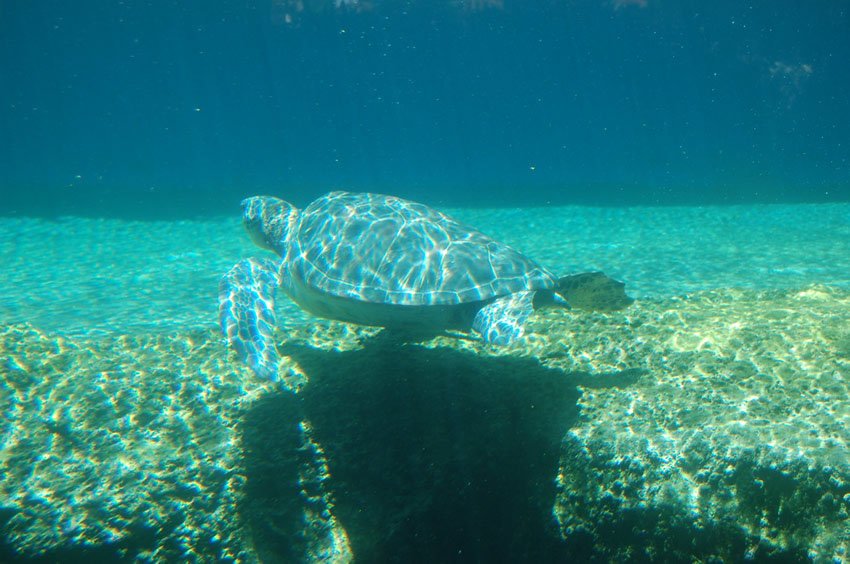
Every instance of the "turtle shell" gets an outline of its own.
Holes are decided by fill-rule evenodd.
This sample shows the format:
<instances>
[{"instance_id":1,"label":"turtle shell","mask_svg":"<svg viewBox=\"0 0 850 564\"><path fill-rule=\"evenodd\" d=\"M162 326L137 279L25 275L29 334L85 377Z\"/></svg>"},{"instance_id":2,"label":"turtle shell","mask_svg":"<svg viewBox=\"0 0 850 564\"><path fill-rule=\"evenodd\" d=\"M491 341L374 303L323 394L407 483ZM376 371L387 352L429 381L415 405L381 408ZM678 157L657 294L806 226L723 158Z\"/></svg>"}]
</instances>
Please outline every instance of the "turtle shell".
<instances>
[{"instance_id":1,"label":"turtle shell","mask_svg":"<svg viewBox=\"0 0 850 564\"><path fill-rule=\"evenodd\" d=\"M286 259L290 274L311 287L335 296L377 303L404 305L448 305L480 301L521 291L554 288L555 281L551 273L515 250L427 206L399 198L378 194L333 192L312 203L302 211L299 227L292 237Z\"/></svg>"}]
</instances>

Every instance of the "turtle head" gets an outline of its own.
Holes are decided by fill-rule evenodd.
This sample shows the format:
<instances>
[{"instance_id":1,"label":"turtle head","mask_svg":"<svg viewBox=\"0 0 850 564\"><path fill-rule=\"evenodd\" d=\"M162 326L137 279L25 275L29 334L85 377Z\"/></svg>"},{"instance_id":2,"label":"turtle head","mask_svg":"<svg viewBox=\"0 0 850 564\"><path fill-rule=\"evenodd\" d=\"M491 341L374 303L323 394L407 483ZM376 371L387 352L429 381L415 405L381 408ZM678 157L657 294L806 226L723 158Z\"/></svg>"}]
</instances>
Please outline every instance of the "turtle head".
<instances>
[{"instance_id":1,"label":"turtle head","mask_svg":"<svg viewBox=\"0 0 850 564\"><path fill-rule=\"evenodd\" d=\"M284 255L291 235L299 216L299 210L290 204L277 198L265 196L258 196L245 199L241 202L243 210L243 222L246 229L253 242L260 247L273 251L280 255Z\"/></svg>"}]
</instances>

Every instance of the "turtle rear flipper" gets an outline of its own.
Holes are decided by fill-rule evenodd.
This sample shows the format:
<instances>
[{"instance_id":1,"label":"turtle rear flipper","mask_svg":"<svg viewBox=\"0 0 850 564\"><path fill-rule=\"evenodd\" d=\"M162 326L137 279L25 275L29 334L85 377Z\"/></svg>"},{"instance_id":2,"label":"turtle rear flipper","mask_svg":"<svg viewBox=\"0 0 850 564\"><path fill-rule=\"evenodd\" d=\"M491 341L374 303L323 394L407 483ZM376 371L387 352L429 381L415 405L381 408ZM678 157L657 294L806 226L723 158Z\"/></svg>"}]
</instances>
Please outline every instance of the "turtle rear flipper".
<instances>
[{"instance_id":1,"label":"turtle rear flipper","mask_svg":"<svg viewBox=\"0 0 850 564\"><path fill-rule=\"evenodd\" d=\"M473 330L481 334L485 342L497 345L508 345L522 336L524 327L534 309L533 305L534 291L525 291L504 296L497 299L480 309L473 320Z\"/></svg>"},{"instance_id":2,"label":"turtle rear flipper","mask_svg":"<svg viewBox=\"0 0 850 564\"><path fill-rule=\"evenodd\" d=\"M571 307L594 311L615 311L623 309L635 301L625 293L625 284L609 277L601 272L588 272L560 278L554 291L568 302Z\"/></svg>"},{"instance_id":3,"label":"turtle rear flipper","mask_svg":"<svg viewBox=\"0 0 850 564\"><path fill-rule=\"evenodd\" d=\"M223 276L219 284L219 318L221 329L229 344L259 377L275 381L279 380L278 370L279 358L274 342L273 335L276 324L274 308L274 297L275 291L280 282L277 263L267 259L247 259L239 262Z\"/></svg>"}]
</instances>

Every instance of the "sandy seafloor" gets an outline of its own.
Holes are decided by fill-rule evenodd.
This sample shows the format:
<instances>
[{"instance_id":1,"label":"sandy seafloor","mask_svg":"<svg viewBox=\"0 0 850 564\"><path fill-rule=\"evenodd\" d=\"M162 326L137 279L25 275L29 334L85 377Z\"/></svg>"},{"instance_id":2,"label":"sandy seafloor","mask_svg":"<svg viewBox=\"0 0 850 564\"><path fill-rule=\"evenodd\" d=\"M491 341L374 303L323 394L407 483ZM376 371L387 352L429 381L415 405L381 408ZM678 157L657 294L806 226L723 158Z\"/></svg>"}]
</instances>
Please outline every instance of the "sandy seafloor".
<instances>
[{"instance_id":1,"label":"sandy seafloor","mask_svg":"<svg viewBox=\"0 0 850 564\"><path fill-rule=\"evenodd\" d=\"M451 215L520 250L558 274L600 270L627 283L629 291L635 297L668 296L715 288L784 288L814 283L850 285L850 205L747 206L743 207L598 208L576 207L478 210L470 209L445 210ZM261 254L242 231L237 213L231 218L207 221L149 222L70 218L48 221L33 219L0 219L0 257L3 265L0 322L27 322L41 329L66 333L192 327L215 324L217 279L240 258Z\"/></svg>"},{"instance_id":2,"label":"sandy seafloor","mask_svg":"<svg viewBox=\"0 0 850 564\"><path fill-rule=\"evenodd\" d=\"M600 270L624 282L637 303L621 313L546 311L534 316L524 342L498 351L472 341L443 338L411 346L383 340L375 331L313 320L280 298L280 344L291 374L307 382L296 401L233 360L215 330L217 279L240 258L258 255L236 217L203 221L135 222L105 219L0 219L0 479L0 559L62 558L211 561L386 560L477 561L571 558L730 561L747 558L828 561L850 558L850 204L673 208L548 208L445 211L531 256L558 274Z\"/></svg>"}]
</instances>

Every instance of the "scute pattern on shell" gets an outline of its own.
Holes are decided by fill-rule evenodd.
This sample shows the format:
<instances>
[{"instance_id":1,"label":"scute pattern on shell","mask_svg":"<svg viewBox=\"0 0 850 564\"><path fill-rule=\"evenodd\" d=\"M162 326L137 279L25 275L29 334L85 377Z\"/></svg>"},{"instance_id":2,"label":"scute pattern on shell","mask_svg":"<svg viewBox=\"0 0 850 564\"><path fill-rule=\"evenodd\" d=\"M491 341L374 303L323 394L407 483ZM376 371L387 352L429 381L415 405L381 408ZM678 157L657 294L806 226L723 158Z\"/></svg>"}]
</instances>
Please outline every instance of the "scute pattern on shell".
<instances>
[{"instance_id":1,"label":"scute pattern on shell","mask_svg":"<svg viewBox=\"0 0 850 564\"><path fill-rule=\"evenodd\" d=\"M551 273L513 249L427 206L392 196L333 192L315 201L303 210L301 223L288 254L290 272L310 286L333 295L371 302L404 305L448 305L478 301L526 290L551 289L556 284Z\"/></svg>"}]
</instances>

